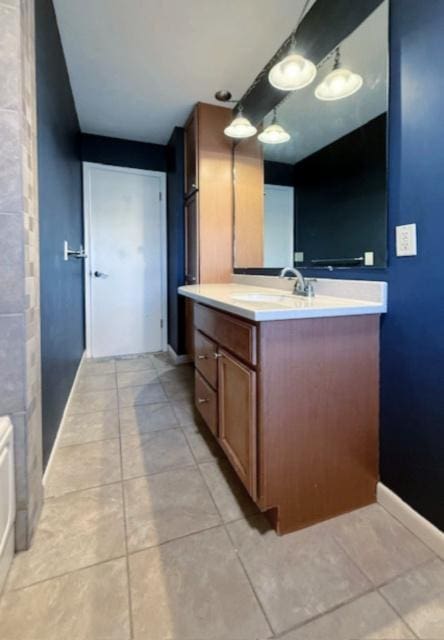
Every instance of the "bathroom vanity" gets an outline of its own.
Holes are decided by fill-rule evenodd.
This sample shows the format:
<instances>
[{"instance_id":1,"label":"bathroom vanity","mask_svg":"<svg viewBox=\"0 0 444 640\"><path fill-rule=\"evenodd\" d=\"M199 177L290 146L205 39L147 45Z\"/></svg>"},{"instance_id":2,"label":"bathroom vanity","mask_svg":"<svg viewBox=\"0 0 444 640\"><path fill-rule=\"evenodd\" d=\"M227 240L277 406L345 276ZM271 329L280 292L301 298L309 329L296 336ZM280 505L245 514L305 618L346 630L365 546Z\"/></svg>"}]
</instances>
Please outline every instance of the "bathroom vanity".
<instances>
[{"instance_id":1,"label":"bathroom vanity","mask_svg":"<svg viewBox=\"0 0 444 640\"><path fill-rule=\"evenodd\" d=\"M385 300L374 301L318 295L312 300L292 295L289 291L235 284L185 286L178 290L194 304L195 380L195 404L203 420L221 447L252 498L281 534L292 531L374 502L378 475L379 317L385 310Z\"/></svg>"}]
</instances>

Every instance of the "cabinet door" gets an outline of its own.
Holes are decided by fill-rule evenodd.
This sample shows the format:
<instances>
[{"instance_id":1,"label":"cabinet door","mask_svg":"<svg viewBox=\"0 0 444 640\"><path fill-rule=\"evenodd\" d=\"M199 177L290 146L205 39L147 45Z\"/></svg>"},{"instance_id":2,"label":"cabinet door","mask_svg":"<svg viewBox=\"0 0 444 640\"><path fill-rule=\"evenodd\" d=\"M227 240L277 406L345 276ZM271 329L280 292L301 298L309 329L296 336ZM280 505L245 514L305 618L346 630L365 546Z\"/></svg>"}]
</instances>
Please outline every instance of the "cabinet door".
<instances>
[{"instance_id":1,"label":"cabinet door","mask_svg":"<svg viewBox=\"0 0 444 640\"><path fill-rule=\"evenodd\" d=\"M199 227L197 201L196 194L186 201L185 206L185 255L185 278L186 284L195 284L199 282Z\"/></svg>"},{"instance_id":2,"label":"cabinet door","mask_svg":"<svg viewBox=\"0 0 444 640\"><path fill-rule=\"evenodd\" d=\"M188 197L198 189L198 163L197 158L198 142L197 137L198 133L197 118L197 111L196 108L185 126L185 138L184 142L185 146L185 196Z\"/></svg>"},{"instance_id":3,"label":"cabinet door","mask_svg":"<svg viewBox=\"0 0 444 640\"><path fill-rule=\"evenodd\" d=\"M219 353L218 388L219 422L219 435L220 443L231 463L252 497L256 498L257 481L256 476L256 373L221 349Z\"/></svg>"}]
</instances>

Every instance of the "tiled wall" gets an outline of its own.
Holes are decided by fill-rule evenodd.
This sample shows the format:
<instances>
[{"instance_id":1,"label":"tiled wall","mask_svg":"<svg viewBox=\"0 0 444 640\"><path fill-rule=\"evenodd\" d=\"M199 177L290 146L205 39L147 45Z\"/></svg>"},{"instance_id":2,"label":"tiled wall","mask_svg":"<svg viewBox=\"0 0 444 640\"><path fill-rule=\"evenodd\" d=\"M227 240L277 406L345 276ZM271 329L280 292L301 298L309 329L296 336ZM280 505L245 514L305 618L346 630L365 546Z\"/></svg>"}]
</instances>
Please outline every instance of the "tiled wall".
<instances>
[{"instance_id":1,"label":"tiled wall","mask_svg":"<svg viewBox=\"0 0 444 640\"><path fill-rule=\"evenodd\" d=\"M10 414L13 420L16 464L17 515L16 528L16 549L28 548L39 515L42 501L41 390L39 280L39 256L36 143L35 55L34 34L34 0L0 0L0 323L0 414Z\"/></svg>"}]
</instances>

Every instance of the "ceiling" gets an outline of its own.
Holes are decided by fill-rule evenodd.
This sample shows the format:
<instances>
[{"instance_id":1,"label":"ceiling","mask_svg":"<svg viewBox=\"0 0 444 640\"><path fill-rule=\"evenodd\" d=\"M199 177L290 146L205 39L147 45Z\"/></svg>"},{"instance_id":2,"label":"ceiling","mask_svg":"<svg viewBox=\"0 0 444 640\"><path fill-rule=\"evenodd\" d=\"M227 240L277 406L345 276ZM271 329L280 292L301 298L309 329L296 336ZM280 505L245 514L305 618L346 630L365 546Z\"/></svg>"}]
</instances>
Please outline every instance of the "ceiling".
<instances>
[{"instance_id":1,"label":"ceiling","mask_svg":"<svg viewBox=\"0 0 444 640\"><path fill-rule=\"evenodd\" d=\"M321 66L313 83L301 90L290 93L278 107L278 121L291 135L290 141L280 145L264 145L264 155L267 160L294 164L373 119L387 110L388 80L388 1L381 5L346 39L341 44L341 65L360 74L364 80L363 87L355 94L345 99L331 102L320 101L314 95L314 89L332 69L332 59L326 60ZM271 118L270 113L264 122L268 123Z\"/></svg>"},{"instance_id":2,"label":"ceiling","mask_svg":"<svg viewBox=\"0 0 444 640\"><path fill-rule=\"evenodd\" d=\"M182 126L196 101L213 102L215 90L227 88L239 98L296 25L304 0L192 0L53 0L75 101L82 131L95 134L165 144L175 126Z\"/></svg>"}]
</instances>

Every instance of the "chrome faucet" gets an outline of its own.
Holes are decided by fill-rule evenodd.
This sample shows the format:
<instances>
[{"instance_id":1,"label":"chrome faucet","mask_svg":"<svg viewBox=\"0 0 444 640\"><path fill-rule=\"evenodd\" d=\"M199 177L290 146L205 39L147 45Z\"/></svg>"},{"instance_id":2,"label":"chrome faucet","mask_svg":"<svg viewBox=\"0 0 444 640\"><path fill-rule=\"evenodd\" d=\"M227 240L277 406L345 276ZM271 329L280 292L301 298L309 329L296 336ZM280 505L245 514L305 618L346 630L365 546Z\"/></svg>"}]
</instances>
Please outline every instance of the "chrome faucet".
<instances>
[{"instance_id":1,"label":"chrome faucet","mask_svg":"<svg viewBox=\"0 0 444 640\"><path fill-rule=\"evenodd\" d=\"M280 277L283 278L290 272L296 279L295 286L294 284L293 294L306 297L314 297L315 293L312 283L317 281L313 278L308 279L303 277L302 273L297 269L293 267L286 267L281 270Z\"/></svg>"}]
</instances>

